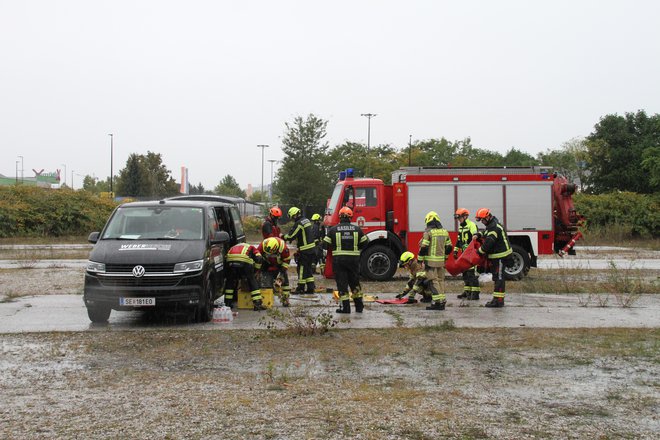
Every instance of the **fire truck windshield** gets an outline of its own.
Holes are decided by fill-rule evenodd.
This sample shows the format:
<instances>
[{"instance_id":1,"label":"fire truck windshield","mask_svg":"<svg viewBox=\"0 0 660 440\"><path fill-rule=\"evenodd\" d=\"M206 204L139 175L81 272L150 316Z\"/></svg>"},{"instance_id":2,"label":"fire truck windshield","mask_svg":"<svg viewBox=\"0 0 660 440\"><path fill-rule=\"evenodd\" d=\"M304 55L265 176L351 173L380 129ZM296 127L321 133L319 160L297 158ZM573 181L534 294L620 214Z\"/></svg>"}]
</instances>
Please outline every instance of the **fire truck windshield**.
<instances>
[{"instance_id":1,"label":"fire truck windshield","mask_svg":"<svg viewBox=\"0 0 660 440\"><path fill-rule=\"evenodd\" d=\"M325 214L332 215L335 210L337 207L339 201L342 196L343 190L344 185L340 183L336 185L332 195L328 206Z\"/></svg>"}]
</instances>

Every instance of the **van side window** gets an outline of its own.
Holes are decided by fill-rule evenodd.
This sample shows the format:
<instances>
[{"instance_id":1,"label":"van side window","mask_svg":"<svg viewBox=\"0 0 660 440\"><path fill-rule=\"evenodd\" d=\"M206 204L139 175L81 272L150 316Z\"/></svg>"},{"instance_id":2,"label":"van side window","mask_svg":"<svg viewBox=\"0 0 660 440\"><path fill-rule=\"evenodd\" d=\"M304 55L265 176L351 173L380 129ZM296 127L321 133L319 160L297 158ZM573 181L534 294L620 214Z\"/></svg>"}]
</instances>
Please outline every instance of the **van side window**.
<instances>
[{"instance_id":1,"label":"van side window","mask_svg":"<svg viewBox=\"0 0 660 440\"><path fill-rule=\"evenodd\" d=\"M215 207L215 211L218 222L218 230L227 232L233 241L234 236L233 232L232 232L228 217L227 216L227 212L225 208L221 207Z\"/></svg>"},{"instance_id":2,"label":"van side window","mask_svg":"<svg viewBox=\"0 0 660 440\"><path fill-rule=\"evenodd\" d=\"M208 228L209 238L213 238L215 232L219 230L218 227L218 221L216 217L215 211L212 209L208 209L207 212L207 218Z\"/></svg>"}]
</instances>

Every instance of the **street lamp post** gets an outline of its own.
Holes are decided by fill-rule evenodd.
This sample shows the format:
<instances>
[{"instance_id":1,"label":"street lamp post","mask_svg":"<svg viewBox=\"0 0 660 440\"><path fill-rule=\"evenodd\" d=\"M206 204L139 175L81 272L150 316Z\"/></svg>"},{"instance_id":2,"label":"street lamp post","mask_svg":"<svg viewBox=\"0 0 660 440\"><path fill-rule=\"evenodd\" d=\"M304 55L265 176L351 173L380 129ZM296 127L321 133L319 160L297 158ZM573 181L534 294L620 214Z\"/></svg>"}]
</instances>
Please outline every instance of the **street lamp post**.
<instances>
[{"instance_id":1,"label":"street lamp post","mask_svg":"<svg viewBox=\"0 0 660 440\"><path fill-rule=\"evenodd\" d=\"M66 180L67 168L66 164L62 164L60 165L64 167L64 185L66 185ZM62 185L61 181L60 183L60 187Z\"/></svg>"},{"instance_id":2,"label":"street lamp post","mask_svg":"<svg viewBox=\"0 0 660 440\"><path fill-rule=\"evenodd\" d=\"M111 197L114 197L113 188L113 134L109 134L111 141L111 145L110 166L110 189Z\"/></svg>"},{"instance_id":3,"label":"street lamp post","mask_svg":"<svg viewBox=\"0 0 660 440\"><path fill-rule=\"evenodd\" d=\"M16 156L21 159L21 183L25 182L24 181L24 167L23 156L19 155L20 156Z\"/></svg>"},{"instance_id":4,"label":"street lamp post","mask_svg":"<svg viewBox=\"0 0 660 440\"><path fill-rule=\"evenodd\" d=\"M71 173L71 188L73 191L74 187L74 182L73 178L74 174L74 170L72 170Z\"/></svg>"},{"instance_id":5,"label":"street lamp post","mask_svg":"<svg viewBox=\"0 0 660 440\"><path fill-rule=\"evenodd\" d=\"M263 184L264 170L264 150L270 146L265 144L259 144L261 145L257 145L257 147L262 149L262 155L261 174L261 197L263 197L264 188Z\"/></svg>"},{"instance_id":6,"label":"street lamp post","mask_svg":"<svg viewBox=\"0 0 660 440\"><path fill-rule=\"evenodd\" d=\"M412 135L409 135L409 157L408 166L411 166L411 160L412 142Z\"/></svg>"},{"instance_id":7,"label":"street lamp post","mask_svg":"<svg viewBox=\"0 0 660 440\"><path fill-rule=\"evenodd\" d=\"M272 196L273 186L273 164L278 161L274 159L271 159L267 161L269 161L271 165L270 187L269 194L269 198L272 205L273 198Z\"/></svg>"},{"instance_id":8,"label":"street lamp post","mask_svg":"<svg viewBox=\"0 0 660 440\"><path fill-rule=\"evenodd\" d=\"M371 118L377 116L377 114L367 113L365 114L361 114L361 116L367 117L368 121L368 133L367 154L367 177L369 177L370 173L370 122Z\"/></svg>"},{"instance_id":9,"label":"street lamp post","mask_svg":"<svg viewBox=\"0 0 660 440\"><path fill-rule=\"evenodd\" d=\"M15 170L16 178L15 176L16 185L18 185L18 167L19 161L17 160L15 161L16 165L16 172Z\"/></svg>"}]
</instances>

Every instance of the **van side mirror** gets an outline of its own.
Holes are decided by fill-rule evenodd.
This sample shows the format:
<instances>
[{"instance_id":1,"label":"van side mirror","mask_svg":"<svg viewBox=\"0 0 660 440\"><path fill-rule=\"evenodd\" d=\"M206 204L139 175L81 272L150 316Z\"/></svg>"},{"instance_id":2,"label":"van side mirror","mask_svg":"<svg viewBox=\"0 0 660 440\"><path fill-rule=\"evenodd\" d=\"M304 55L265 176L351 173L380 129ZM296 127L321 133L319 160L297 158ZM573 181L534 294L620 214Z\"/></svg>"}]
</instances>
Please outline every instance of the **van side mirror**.
<instances>
[{"instance_id":1,"label":"van side mirror","mask_svg":"<svg viewBox=\"0 0 660 440\"><path fill-rule=\"evenodd\" d=\"M229 234L225 231L216 231L213 236L211 242L213 244L220 244L224 243L229 242L230 238Z\"/></svg>"},{"instance_id":2,"label":"van side mirror","mask_svg":"<svg viewBox=\"0 0 660 440\"><path fill-rule=\"evenodd\" d=\"M98 232L92 232L88 237L88 242L93 244L97 243L100 233Z\"/></svg>"}]
</instances>

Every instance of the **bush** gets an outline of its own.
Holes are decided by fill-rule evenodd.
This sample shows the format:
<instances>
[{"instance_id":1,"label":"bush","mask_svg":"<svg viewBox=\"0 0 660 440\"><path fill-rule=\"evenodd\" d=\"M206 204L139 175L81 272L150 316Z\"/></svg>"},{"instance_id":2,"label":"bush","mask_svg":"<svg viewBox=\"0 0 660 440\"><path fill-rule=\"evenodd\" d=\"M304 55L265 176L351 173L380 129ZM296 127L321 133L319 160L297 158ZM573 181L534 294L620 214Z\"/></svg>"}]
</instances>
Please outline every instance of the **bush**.
<instances>
[{"instance_id":1,"label":"bush","mask_svg":"<svg viewBox=\"0 0 660 440\"><path fill-rule=\"evenodd\" d=\"M27 186L1 186L0 191L0 237L31 236L52 236L85 235L92 231L99 231L104 225L117 203L109 199L104 199L85 191L74 191L70 189L51 189Z\"/></svg>"},{"instance_id":2,"label":"bush","mask_svg":"<svg viewBox=\"0 0 660 440\"><path fill-rule=\"evenodd\" d=\"M575 195L574 199L576 210L586 218L585 228L586 232L593 231L612 230L623 236L647 238L652 238L660 236L660 194L640 194L629 192L617 192L608 194L592 195L580 193Z\"/></svg>"}]
</instances>

